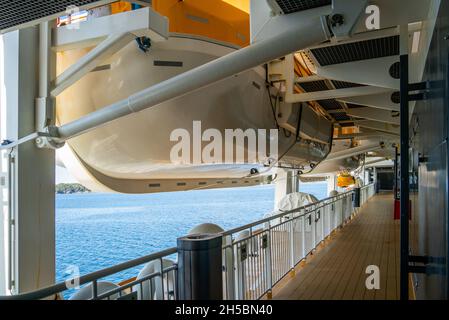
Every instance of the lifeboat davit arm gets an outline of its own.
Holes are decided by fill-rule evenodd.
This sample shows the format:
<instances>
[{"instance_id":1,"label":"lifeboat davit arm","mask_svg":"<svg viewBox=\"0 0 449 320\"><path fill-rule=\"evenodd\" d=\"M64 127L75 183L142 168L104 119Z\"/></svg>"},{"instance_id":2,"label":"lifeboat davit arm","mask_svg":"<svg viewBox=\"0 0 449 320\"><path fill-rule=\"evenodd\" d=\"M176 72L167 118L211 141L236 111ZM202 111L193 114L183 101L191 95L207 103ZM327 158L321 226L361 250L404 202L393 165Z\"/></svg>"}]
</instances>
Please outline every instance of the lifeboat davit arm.
<instances>
[{"instance_id":1,"label":"lifeboat davit arm","mask_svg":"<svg viewBox=\"0 0 449 320\"><path fill-rule=\"evenodd\" d=\"M350 37L353 30L368 1L352 0L333 0L332 13L328 15L319 15L319 10L313 9L286 15L273 16L267 23L266 29L270 29L270 36L254 43L247 47L234 52L196 68L150 87L127 98L75 120L60 127L49 130L56 136L52 138L61 142L77 136L117 119L146 109L227 78L244 71L258 66L291 53L329 40L334 36L337 40Z\"/></svg>"}]
</instances>

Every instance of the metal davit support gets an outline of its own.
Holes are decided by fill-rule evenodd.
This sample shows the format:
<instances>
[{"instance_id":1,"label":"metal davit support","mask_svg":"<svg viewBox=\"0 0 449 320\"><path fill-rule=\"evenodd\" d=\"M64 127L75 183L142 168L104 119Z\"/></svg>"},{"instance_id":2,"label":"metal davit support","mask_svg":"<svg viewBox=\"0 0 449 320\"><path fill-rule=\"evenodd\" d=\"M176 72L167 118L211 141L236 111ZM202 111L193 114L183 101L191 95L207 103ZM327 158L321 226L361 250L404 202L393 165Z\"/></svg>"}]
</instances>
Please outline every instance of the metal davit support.
<instances>
[{"instance_id":1,"label":"metal davit support","mask_svg":"<svg viewBox=\"0 0 449 320\"><path fill-rule=\"evenodd\" d=\"M239 73L259 66L267 62L324 41L328 40L331 36L325 16L317 16L311 17L303 13L296 13L297 23L290 25L288 30L277 25L283 22L283 17L276 17L271 20L272 26L278 33L269 38L253 44L245 48L236 51L169 79L158 83L125 99L91 113L69 123L63 125L57 129L60 140L67 140L114 120L146 109L227 78Z\"/></svg>"},{"instance_id":2,"label":"metal davit support","mask_svg":"<svg viewBox=\"0 0 449 320\"><path fill-rule=\"evenodd\" d=\"M309 47L329 40L334 36L337 40L351 37L355 27L366 7L367 0L334 0L331 15L323 14L319 8L290 14L271 17L264 27L266 34L262 39L255 42L249 46L238 50L154 85L132 95L125 99L116 102L57 128L49 127L54 139L60 142L70 139L120 118L152 107L230 77L247 70L258 67L268 62ZM105 50L110 43L104 44ZM70 74L76 74L74 69ZM341 17L345 19L334 20Z\"/></svg>"}]
</instances>

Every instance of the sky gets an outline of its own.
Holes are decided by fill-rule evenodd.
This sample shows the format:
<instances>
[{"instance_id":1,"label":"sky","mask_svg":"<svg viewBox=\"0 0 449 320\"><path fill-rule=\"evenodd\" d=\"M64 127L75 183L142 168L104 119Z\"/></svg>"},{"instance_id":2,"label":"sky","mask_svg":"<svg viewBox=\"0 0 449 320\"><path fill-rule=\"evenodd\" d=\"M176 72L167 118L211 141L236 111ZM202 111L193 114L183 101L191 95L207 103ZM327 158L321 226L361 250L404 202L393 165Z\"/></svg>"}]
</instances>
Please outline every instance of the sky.
<instances>
[{"instance_id":1,"label":"sky","mask_svg":"<svg viewBox=\"0 0 449 320\"><path fill-rule=\"evenodd\" d=\"M77 182L71 175L66 168L60 167L61 166L56 166L56 184L63 183L77 183Z\"/></svg>"}]
</instances>

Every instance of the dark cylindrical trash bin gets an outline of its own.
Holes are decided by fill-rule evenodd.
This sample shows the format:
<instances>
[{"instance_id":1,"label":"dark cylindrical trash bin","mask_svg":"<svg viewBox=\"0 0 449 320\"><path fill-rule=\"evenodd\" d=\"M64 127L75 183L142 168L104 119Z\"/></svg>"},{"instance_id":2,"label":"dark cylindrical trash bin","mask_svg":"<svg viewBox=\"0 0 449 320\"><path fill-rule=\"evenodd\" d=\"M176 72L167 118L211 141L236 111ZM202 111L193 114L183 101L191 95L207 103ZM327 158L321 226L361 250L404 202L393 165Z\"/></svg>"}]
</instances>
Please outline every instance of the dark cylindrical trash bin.
<instances>
[{"instance_id":1,"label":"dark cylindrical trash bin","mask_svg":"<svg viewBox=\"0 0 449 320\"><path fill-rule=\"evenodd\" d=\"M178 295L180 300L223 300L222 261L222 236L214 234L199 234L197 235L191 235L177 239L178 255Z\"/></svg>"},{"instance_id":2,"label":"dark cylindrical trash bin","mask_svg":"<svg viewBox=\"0 0 449 320\"><path fill-rule=\"evenodd\" d=\"M359 187L355 187L357 188L354 188L353 199L353 207L355 208L359 208L360 206L361 200L360 202L361 193L361 189Z\"/></svg>"}]
</instances>

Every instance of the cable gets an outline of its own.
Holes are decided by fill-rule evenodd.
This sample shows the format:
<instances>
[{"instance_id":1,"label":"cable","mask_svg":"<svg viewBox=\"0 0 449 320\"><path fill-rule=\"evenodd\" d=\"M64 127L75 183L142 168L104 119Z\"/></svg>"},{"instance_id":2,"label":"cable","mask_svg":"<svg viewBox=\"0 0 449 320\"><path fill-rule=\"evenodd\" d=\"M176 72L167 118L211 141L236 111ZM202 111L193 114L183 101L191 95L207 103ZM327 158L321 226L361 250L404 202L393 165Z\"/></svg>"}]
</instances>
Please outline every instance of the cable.
<instances>
[{"instance_id":1,"label":"cable","mask_svg":"<svg viewBox=\"0 0 449 320\"><path fill-rule=\"evenodd\" d=\"M276 105L273 105L273 103L270 90L270 86L267 82L266 87L268 93L268 97L270 102L271 108L273 115L274 120L276 125L276 127L279 131L280 127L277 120L276 111ZM278 100L278 97L276 97L276 100Z\"/></svg>"}]
</instances>

